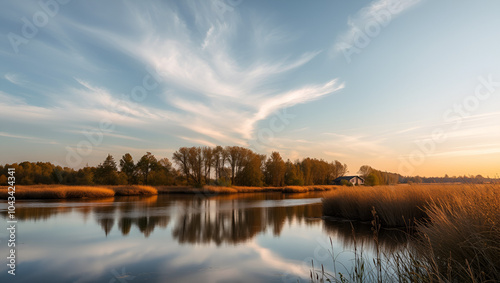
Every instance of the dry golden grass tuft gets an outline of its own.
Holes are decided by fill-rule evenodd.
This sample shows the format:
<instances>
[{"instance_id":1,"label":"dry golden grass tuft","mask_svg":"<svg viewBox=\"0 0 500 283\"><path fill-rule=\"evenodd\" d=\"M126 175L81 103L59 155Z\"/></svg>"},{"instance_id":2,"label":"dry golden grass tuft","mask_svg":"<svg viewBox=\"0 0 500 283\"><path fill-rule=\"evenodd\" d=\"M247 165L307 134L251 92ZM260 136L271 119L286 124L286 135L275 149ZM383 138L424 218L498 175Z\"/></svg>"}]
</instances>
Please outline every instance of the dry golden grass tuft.
<instances>
[{"instance_id":1,"label":"dry golden grass tuft","mask_svg":"<svg viewBox=\"0 0 500 283\"><path fill-rule=\"evenodd\" d=\"M116 194L114 191L106 187L80 186L47 185L36 185L34 186L16 186L15 195L16 199L59 199L82 198L99 198L112 197ZM9 196L7 191L8 187L2 187L0 190L0 198L5 199Z\"/></svg>"},{"instance_id":2,"label":"dry golden grass tuft","mask_svg":"<svg viewBox=\"0 0 500 283\"><path fill-rule=\"evenodd\" d=\"M288 193L300 193L312 191L329 191L338 188L337 186L329 185L312 185L310 186L287 186L283 188L283 192Z\"/></svg>"},{"instance_id":3,"label":"dry golden grass tuft","mask_svg":"<svg viewBox=\"0 0 500 283\"><path fill-rule=\"evenodd\" d=\"M460 280L478 282L500 282L500 185L470 185L443 199L436 198L424 208L429 220L417 222L417 230L421 236L418 246L420 252L432 266L436 273L445 273Z\"/></svg>"},{"instance_id":4,"label":"dry golden grass tuft","mask_svg":"<svg viewBox=\"0 0 500 283\"><path fill-rule=\"evenodd\" d=\"M324 215L354 220L367 221L371 221L373 218L371 211L373 206L374 207L383 225L393 227L405 227L409 225L413 225L415 220L424 218L427 214L424 208L428 203L434 200L440 200L444 201L462 193L468 189L462 185L446 185L426 184L424 185L397 185L393 186L359 187L342 187L327 194L323 200L323 213Z\"/></svg>"},{"instance_id":5,"label":"dry golden grass tuft","mask_svg":"<svg viewBox=\"0 0 500 283\"><path fill-rule=\"evenodd\" d=\"M155 188L147 186L76 186L54 185L33 185L31 186L16 186L15 195L16 199L61 199L84 198L101 198L118 196L137 195L154 195L159 193ZM8 187L0 187L0 199L7 199L8 195Z\"/></svg>"},{"instance_id":6,"label":"dry golden grass tuft","mask_svg":"<svg viewBox=\"0 0 500 283\"><path fill-rule=\"evenodd\" d=\"M158 194L158 190L155 188L150 186L134 185L130 185L126 186L114 186L110 188L115 192L116 197L117 196L122 196L141 195L154 195Z\"/></svg>"}]
</instances>

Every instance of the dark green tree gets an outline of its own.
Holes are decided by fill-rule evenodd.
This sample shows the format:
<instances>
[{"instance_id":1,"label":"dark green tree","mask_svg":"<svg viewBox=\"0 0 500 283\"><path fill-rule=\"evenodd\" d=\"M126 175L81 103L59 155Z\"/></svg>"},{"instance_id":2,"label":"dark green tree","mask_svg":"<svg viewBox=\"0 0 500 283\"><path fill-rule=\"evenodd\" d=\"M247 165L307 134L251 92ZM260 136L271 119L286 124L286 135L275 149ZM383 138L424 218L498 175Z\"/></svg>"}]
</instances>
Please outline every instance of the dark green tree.
<instances>
[{"instance_id":1,"label":"dark green tree","mask_svg":"<svg viewBox=\"0 0 500 283\"><path fill-rule=\"evenodd\" d=\"M146 153L146 154L142 156L140 160L137 163L137 168L140 175L142 175L143 179L143 182L146 186L148 183L148 177L150 173L152 170L156 170L158 166L158 162L154 155L149 152Z\"/></svg>"},{"instance_id":2,"label":"dark green tree","mask_svg":"<svg viewBox=\"0 0 500 283\"><path fill-rule=\"evenodd\" d=\"M127 154L123 155L120 161L120 165L121 171L122 172L127 176L127 180L128 184L133 184L137 183L137 168L135 164L134 163L133 158L129 153L125 153Z\"/></svg>"},{"instance_id":3,"label":"dark green tree","mask_svg":"<svg viewBox=\"0 0 500 283\"><path fill-rule=\"evenodd\" d=\"M108 155L102 164L99 164L96 169L94 176L94 181L96 184L111 185L118 185L119 181L118 180L118 174L117 165L112 155L108 154Z\"/></svg>"}]
</instances>

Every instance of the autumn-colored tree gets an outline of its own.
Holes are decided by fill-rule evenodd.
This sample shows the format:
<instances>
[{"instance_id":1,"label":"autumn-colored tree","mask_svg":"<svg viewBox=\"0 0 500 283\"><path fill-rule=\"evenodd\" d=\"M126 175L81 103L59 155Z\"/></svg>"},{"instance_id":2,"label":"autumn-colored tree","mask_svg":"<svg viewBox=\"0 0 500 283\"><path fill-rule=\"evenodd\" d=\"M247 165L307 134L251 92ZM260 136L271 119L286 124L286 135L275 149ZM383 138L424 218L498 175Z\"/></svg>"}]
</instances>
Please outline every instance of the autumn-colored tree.
<instances>
[{"instance_id":1,"label":"autumn-colored tree","mask_svg":"<svg viewBox=\"0 0 500 283\"><path fill-rule=\"evenodd\" d=\"M96 170L96 168L87 166L79 170L76 174L75 183L73 184L80 185L93 185L94 183L94 177Z\"/></svg>"},{"instance_id":2,"label":"autumn-colored tree","mask_svg":"<svg viewBox=\"0 0 500 283\"><path fill-rule=\"evenodd\" d=\"M378 185L391 185L399 183L400 175L395 173L385 172L380 171L373 168L367 165L362 165L358 172L361 176L361 177L365 179L365 185L373 186Z\"/></svg>"},{"instance_id":3,"label":"autumn-colored tree","mask_svg":"<svg viewBox=\"0 0 500 283\"><path fill-rule=\"evenodd\" d=\"M285 175L285 184L288 185L299 186L304 185L304 179L302 170L301 170L299 162L298 161L294 163L293 163L289 160L288 159L285 165L286 166Z\"/></svg>"},{"instance_id":4,"label":"autumn-colored tree","mask_svg":"<svg viewBox=\"0 0 500 283\"><path fill-rule=\"evenodd\" d=\"M266 183L269 185L278 187L284 185L285 167L285 163L282 158L278 152L272 152L271 156L267 160L265 166L265 171Z\"/></svg>"},{"instance_id":5,"label":"autumn-colored tree","mask_svg":"<svg viewBox=\"0 0 500 283\"><path fill-rule=\"evenodd\" d=\"M228 155L228 161L230 165L231 171L231 180L234 185L235 182L236 168L238 165L240 158L241 152L239 147L237 146L229 146L225 148L225 149Z\"/></svg>"},{"instance_id":6,"label":"autumn-colored tree","mask_svg":"<svg viewBox=\"0 0 500 283\"><path fill-rule=\"evenodd\" d=\"M174 170L171 163L168 158L163 158L158 161L158 165L154 170L150 172L148 179L148 183L151 185L172 185L175 183L174 176Z\"/></svg>"},{"instance_id":7,"label":"autumn-colored tree","mask_svg":"<svg viewBox=\"0 0 500 283\"><path fill-rule=\"evenodd\" d=\"M243 154L244 158L242 160L240 164L241 169L237 171L235 179L236 185L247 186L263 186L263 180L264 176L262 170L262 163L265 159L265 155L260 155L256 154L249 150Z\"/></svg>"}]
</instances>

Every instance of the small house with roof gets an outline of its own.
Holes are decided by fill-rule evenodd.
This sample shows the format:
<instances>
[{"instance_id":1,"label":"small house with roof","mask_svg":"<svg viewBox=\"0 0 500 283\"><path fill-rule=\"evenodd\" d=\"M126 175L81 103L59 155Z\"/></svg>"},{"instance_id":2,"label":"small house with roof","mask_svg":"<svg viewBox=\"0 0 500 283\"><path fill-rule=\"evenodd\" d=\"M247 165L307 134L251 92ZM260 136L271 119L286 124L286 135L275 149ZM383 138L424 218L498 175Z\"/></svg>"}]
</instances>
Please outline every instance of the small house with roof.
<instances>
[{"instance_id":1,"label":"small house with roof","mask_svg":"<svg viewBox=\"0 0 500 283\"><path fill-rule=\"evenodd\" d=\"M334 185L341 185L346 182L348 182L352 184L353 185L363 185L364 183L364 179L359 176L343 176L335 179L333 182ZM342 182L343 181L345 182Z\"/></svg>"}]
</instances>

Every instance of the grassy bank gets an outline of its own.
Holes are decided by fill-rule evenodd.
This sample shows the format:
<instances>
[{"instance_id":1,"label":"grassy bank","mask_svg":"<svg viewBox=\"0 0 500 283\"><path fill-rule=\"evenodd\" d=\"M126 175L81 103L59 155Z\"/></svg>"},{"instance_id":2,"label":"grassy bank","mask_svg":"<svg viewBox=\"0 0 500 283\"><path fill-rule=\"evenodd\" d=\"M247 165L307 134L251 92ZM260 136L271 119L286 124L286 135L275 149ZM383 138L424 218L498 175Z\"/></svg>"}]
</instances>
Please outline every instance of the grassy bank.
<instances>
[{"instance_id":1,"label":"grassy bank","mask_svg":"<svg viewBox=\"0 0 500 283\"><path fill-rule=\"evenodd\" d=\"M323 215L351 220L366 221L373 221L372 210L372 206L376 210L382 224L386 227L406 227L413 224L415 220L420 220L428 217L428 211L426 208L432 203L449 203L456 200L466 201L469 196L488 190L498 190L499 185L464 185L427 184L423 185L407 185L387 186L365 187L342 187L327 194L323 200Z\"/></svg>"},{"instance_id":2,"label":"grassy bank","mask_svg":"<svg viewBox=\"0 0 500 283\"><path fill-rule=\"evenodd\" d=\"M75 186L53 185L35 185L31 186L16 186L16 191L15 195L16 199L59 199L82 198L99 198L119 196L146 195L167 194L171 193L196 194L207 194L205 195L218 194L253 193L266 192L301 193L312 191L327 191L335 189L335 186L298 186L276 187L242 187L236 186L232 187L214 186L206 186L199 188L184 186L160 186L156 187L139 185L119 186ZM0 187L0 199L7 199L8 195L7 186Z\"/></svg>"},{"instance_id":3,"label":"grassy bank","mask_svg":"<svg viewBox=\"0 0 500 283\"><path fill-rule=\"evenodd\" d=\"M500 282L500 186L496 185L415 185L411 186L344 188L334 191L323 199L323 213L330 216L369 221L374 219L371 211L374 206L382 227L412 225L417 232L411 236L411 244L407 250L383 260L386 267L395 271L396 281L417 282Z\"/></svg>"},{"instance_id":4,"label":"grassy bank","mask_svg":"<svg viewBox=\"0 0 500 283\"><path fill-rule=\"evenodd\" d=\"M150 186L134 185L132 186L119 186L111 187L111 188L115 193L116 196L128 196L147 195L154 195L158 194L158 190L155 188Z\"/></svg>"},{"instance_id":5,"label":"grassy bank","mask_svg":"<svg viewBox=\"0 0 500 283\"><path fill-rule=\"evenodd\" d=\"M151 195L158 194L158 192L155 188L146 186L75 186L53 185L36 185L32 186L16 186L15 195L16 199L66 199L89 198L104 198L117 196L134 195ZM7 199L8 195L8 187L0 187L0 199Z\"/></svg>"}]
</instances>

